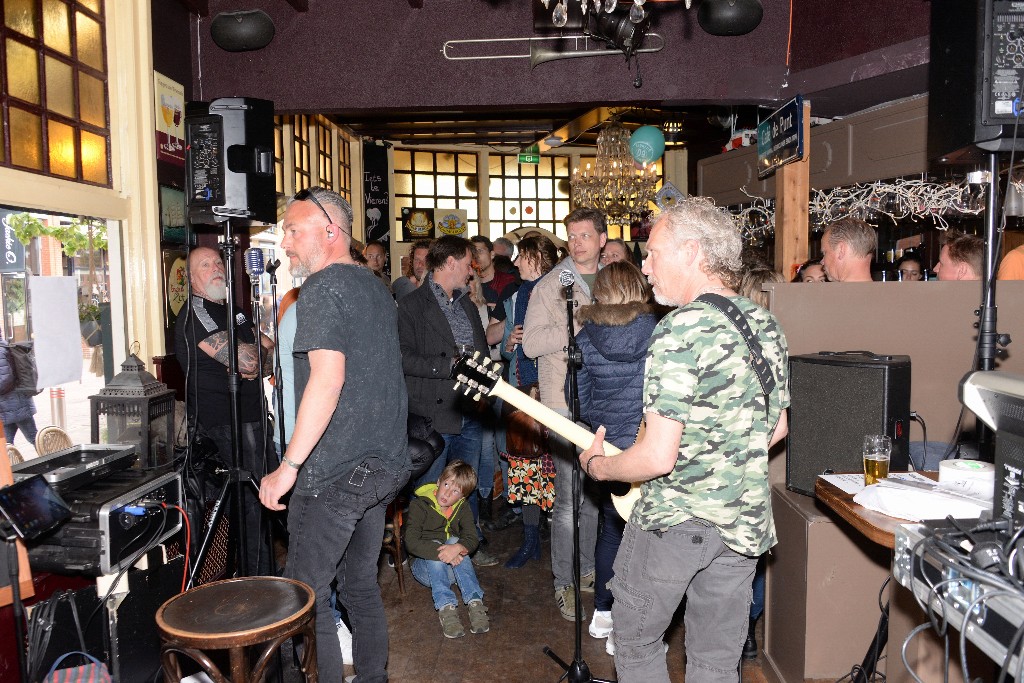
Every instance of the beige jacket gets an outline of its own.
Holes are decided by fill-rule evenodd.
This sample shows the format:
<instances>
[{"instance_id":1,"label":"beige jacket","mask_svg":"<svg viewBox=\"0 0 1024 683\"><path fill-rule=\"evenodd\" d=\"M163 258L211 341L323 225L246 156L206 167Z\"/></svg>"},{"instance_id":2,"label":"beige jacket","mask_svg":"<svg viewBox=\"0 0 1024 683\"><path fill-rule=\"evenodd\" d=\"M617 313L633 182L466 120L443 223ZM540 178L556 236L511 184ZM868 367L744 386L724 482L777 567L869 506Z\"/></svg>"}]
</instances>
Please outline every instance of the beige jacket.
<instances>
[{"instance_id":1,"label":"beige jacket","mask_svg":"<svg viewBox=\"0 0 1024 683\"><path fill-rule=\"evenodd\" d=\"M525 356L538 359L538 372L541 403L564 415L568 416L568 408L565 396L565 384L567 369L567 355L565 349L568 343L568 335L566 317L566 302L563 296L563 288L559 281L559 273L568 270L574 275L573 296L576 303L574 318L574 332L580 331L579 307L592 304L591 292L571 259L566 259L557 265L537 283L531 294L525 317L522 346Z\"/></svg>"}]
</instances>

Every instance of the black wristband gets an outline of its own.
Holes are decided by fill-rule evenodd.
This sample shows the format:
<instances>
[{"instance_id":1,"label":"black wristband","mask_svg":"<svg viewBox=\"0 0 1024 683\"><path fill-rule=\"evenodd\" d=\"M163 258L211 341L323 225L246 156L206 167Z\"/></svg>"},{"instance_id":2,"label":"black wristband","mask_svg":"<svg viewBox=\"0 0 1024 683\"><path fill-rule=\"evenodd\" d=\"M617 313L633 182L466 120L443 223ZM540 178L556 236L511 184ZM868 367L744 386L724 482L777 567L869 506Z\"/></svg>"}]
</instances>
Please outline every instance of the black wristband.
<instances>
[{"instance_id":1,"label":"black wristband","mask_svg":"<svg viewBox=\"0 0 1024 683\"><path fill-rule=\"evenodd\" d=\"M592 454L588 459L584 467L585 473L593 479L597 479L591 474L590 469L591 463L595 457L599 457L600 454Z\"/></svg>"}]
</instances>

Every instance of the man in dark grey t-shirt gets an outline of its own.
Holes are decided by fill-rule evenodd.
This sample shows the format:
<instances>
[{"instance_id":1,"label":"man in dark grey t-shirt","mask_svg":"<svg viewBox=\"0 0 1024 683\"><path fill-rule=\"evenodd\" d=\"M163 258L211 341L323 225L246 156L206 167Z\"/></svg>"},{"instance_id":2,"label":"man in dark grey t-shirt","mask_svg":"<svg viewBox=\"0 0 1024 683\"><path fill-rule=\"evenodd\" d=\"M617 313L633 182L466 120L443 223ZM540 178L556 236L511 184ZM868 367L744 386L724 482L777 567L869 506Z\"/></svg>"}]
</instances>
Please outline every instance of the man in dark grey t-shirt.
<instances>
[{"instance_id":1,"label":"man in dark grey t-shirt","mask_svg":"<svg viewBox=\"0 0 1024 683\"><path fill-rule=\"evenodd\" d=\"M371 683L387 681L388 629L377 580L377 561L384 532L386 507L407 480L410 464L407 448L407 399L398 340L396 305L382 282L367 269L353 263L350 254L352 211L349 203L335 193L318 187L296 194L285 211L283 248L291 261L291 273L306 277L297 305L297 332L294 344L298 409L294 431L280 467L262 481L260 499L270 510L284 509L279 499L295 488L288 503L290 543L286 575L309 584L316 592L317 661L322 682L342 682L344 667L330 603L332 581L337 580L338 596L352 623L354 664L359 680Z\"/></svg>"}]
</instances>

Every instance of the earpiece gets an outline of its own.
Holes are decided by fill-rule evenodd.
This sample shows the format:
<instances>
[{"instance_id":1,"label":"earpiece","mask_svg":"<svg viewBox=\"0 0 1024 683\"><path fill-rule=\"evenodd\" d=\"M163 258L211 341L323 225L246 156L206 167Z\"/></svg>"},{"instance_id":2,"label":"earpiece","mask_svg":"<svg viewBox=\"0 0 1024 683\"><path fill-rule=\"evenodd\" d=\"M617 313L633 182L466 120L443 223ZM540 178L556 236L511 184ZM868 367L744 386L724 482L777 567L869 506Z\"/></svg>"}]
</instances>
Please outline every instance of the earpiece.
<instances>
[{"instance_id":1,"label":"earpiece","mask_svg":"<svg viewBox=\"0 0 1024 683\"><path fill-rule=\"evenodd\" d=\"M328 230L327 232L327 236L329 237L333 237L334 235L334 233L333 232Z\"/></svg>"}]
</instances>

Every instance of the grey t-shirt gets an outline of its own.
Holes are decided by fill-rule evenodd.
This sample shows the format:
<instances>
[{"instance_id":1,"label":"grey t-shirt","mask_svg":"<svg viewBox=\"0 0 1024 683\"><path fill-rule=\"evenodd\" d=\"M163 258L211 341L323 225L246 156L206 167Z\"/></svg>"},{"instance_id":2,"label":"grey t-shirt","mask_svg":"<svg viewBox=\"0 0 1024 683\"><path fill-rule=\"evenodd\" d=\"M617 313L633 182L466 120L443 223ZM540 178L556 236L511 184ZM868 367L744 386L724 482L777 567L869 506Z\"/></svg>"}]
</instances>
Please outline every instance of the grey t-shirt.
<instances>
[{"instance_id":1,"label":"grey t-shirt","mask_svg":"<svg viewBox=\"0 0 1024 683\"><path fill-rule=\"evenodd\" d=\"M368 459L377 458L381 465L394 472L407 471L410 465L407 449L407 397L399 347L396 305L383 283L367 269L357 265L333 264L308 277L304 283L296 306L297 328L294 347L296 401L300 404L310 375L308 352L314 350L340 351L345 357L345 379L339 403L322 437L303 466L296 487L297 492L315 495Z\"/></svg>"}]
</instances>

